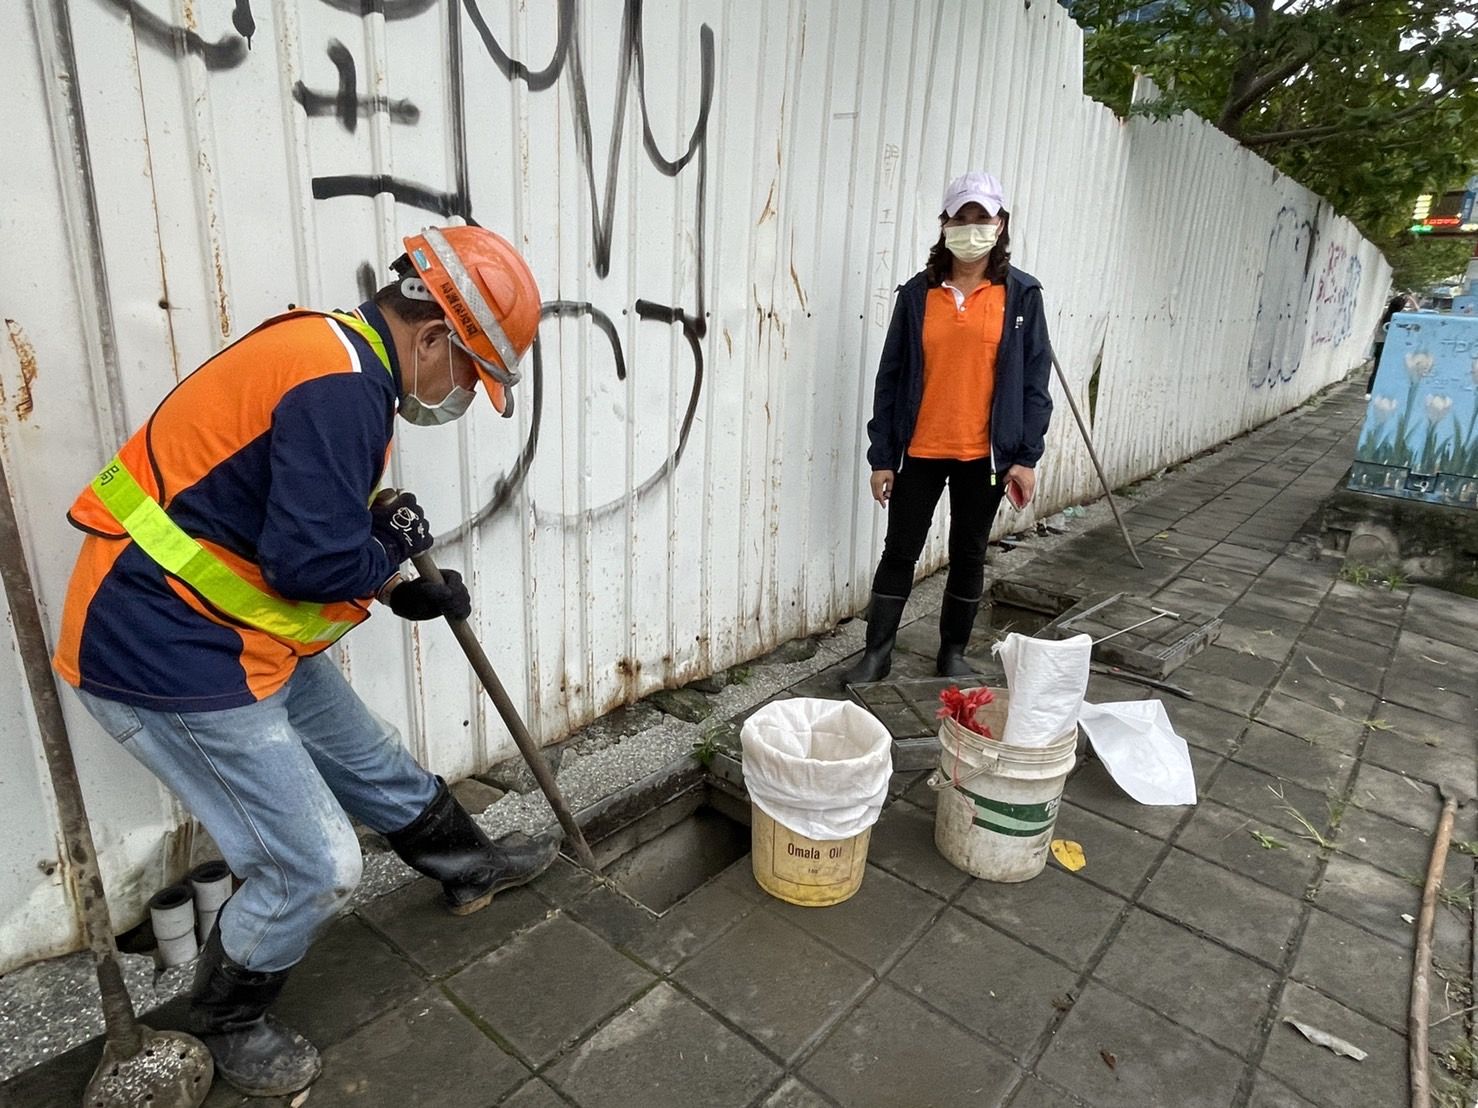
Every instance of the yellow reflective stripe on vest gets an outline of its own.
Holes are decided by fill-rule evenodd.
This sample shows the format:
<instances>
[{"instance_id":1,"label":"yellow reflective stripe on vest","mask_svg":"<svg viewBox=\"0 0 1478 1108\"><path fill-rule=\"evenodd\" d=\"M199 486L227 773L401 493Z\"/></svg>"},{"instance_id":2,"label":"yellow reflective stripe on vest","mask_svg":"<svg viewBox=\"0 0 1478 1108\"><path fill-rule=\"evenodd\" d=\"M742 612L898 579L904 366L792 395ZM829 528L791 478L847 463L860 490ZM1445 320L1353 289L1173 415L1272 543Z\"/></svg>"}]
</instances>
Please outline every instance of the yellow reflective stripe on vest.
<instances>
[{"instance_id":1,"label":"yellow reflective stripe on vest","mask_svg":"<svg viewBox=\"0 0 1478 1108\"><path fill-rule=\"evenodd\" d=\"M306 644L335 641L354 626L354 622L325 619L320 604L290 601L268 594L242 578L178 526L159 503L149 496L116 456L90 483L94 492L142 551L168 572L185 582L220 611L254 628L285 639Z\"/></svg>"},{"instance_id":2,"label":"yellow reflective stripe on vest","mask_svg":"<svg viewBox=\"0 0 1478 1108\"><path fill-rule=\"evenodd\" d=\"M368 323L353 314L335 311L326 314L357 332L369 345L387 372L392 372L389 358L383 340L377 331Z\"/></svg>"}]
</instances>

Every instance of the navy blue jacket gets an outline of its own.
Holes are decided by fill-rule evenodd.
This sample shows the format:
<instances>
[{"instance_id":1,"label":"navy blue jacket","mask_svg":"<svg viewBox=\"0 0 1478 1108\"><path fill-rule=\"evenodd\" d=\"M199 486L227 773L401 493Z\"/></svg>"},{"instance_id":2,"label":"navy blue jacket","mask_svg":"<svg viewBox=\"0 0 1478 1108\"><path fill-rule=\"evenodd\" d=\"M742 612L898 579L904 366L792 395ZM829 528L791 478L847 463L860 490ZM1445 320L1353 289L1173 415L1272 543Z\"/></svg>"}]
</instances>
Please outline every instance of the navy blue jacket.
<instances>
[{"instance_id":1,"label":"navy blue jacket","mask_svg":"<svg viewBox=\"0 0 1478 1108\"><path fill-rule=\"evenodd\" d=\"M1048 390L1051 356L1040 282L1013 266L1008 271L1004 324L997 356L989 426L991 454L996 472L1003 473L1016 463L1033 468L1044 452L1044 440L1053 407ZM900 286L875 382L874 413L867 426L870 443L866 458L873 470L898 470L912 438L923 394L922 335L928 280L922 271Z\"/></svg>"}]
</instances>

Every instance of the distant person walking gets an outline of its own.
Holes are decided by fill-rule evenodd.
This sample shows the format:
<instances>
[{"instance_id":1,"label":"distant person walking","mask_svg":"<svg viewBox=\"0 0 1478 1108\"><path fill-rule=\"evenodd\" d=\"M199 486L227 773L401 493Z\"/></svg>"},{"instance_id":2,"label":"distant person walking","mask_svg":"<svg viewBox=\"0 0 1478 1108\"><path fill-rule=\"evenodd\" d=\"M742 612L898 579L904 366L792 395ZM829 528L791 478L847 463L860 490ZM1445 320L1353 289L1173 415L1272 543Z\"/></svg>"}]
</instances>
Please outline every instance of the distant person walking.
<instances>
[{"instance_id":1,"label":"distant person walking","mask_svg":"<svg viewBox=\"0 0 1478 1108\"><path fill-rule=\"evenodd\" d=\"M1391 298L1379 321L1374 341L1371 369L1365 392L1366 400L1372 395L1376 376L1379 366L1385 341L1387 329L1394 314L1404 311L1413 311L1417 309L1416 299L1409 294L1400 294Z\"/></svg>"},{"instance_id":2,"label":"distant person walking","mask_svg":"<svg viewBox=\"0 0 1478 1108\"><path fill-rule=\"evenodd\" d=\"M864 655L842 678L848 684L876 681L888 675L896 634L938 501L947 484L950 490L949 569L941 611L937 672L945 676L966 676L973 672L963 657L982 595L988 539L1003 493L1020 507L1031 501L1052 407L1048 389L1051 357L1040 282L1010 264L1010 221L1000 180L988 173L970 172L952 181L943 194L940 236L929 252L925 268L901 286L876 375L873 418L868 423L871 495L889 511L885 545L873 582Z\"/></svg>"}]
</instances>

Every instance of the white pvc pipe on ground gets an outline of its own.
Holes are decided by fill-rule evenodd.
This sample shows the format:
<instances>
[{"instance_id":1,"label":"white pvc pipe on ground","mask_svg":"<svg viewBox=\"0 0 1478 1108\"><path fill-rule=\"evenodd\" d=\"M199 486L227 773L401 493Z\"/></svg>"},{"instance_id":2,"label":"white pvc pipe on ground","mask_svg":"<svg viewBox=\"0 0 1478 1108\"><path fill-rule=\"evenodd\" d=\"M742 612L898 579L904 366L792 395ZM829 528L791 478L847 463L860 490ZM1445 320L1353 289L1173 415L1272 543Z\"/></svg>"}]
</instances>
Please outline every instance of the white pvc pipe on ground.
<instances>
[{"instance_id":1,"label":"white pvc pipe on ground","mask_svg":"<svg viewBox=\"0 0 1478 1108\"><path fill-rule=\"evenodd\" d=\"M160 962L167 968L185 964L197 957L199 949L195 933L195 908L190 887L184 884L177 884L168 887L155 894L148 902Z\"/></svg>"},{"instance_id":2,"label":"white pvc pipe on ground","mask_svg":"<svg viewBox=\"0 0 1478 1108\"><path fill-rule=\"evenodd\" d=\"M232 873L225 862L217 860L202 863L190 871L187 878L194 895L194 908L199 941L202 946L207 942L219 911L233 891Z\"/></svg>"}]
</instances>

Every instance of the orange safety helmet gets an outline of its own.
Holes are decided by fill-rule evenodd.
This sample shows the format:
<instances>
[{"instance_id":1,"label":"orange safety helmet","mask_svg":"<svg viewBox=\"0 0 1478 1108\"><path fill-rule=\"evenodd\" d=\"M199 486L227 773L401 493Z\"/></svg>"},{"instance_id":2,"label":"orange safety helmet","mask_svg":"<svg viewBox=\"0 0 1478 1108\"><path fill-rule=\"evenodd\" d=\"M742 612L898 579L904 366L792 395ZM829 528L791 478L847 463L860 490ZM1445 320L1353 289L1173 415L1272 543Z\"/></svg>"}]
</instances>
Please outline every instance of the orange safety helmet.
<instances>
[{"instance_id":1,"label":"orange safety helmet","mask_svg":"<svg viewBox=\"0 0 1478 1108\"><path fill-rule=\"evenodd\" d=\"M453 331L452 342L471 357L496 410L506 417L513 413L511 389L521 378L517 367L536 336L541 310L541 296L527 263L508 241L491 231L476 226L453 226L427 229L403 240L407 256L418 276L403 279L401 293L413 299L432 300L441 306Z\"/></svg>"}]
</instances>

